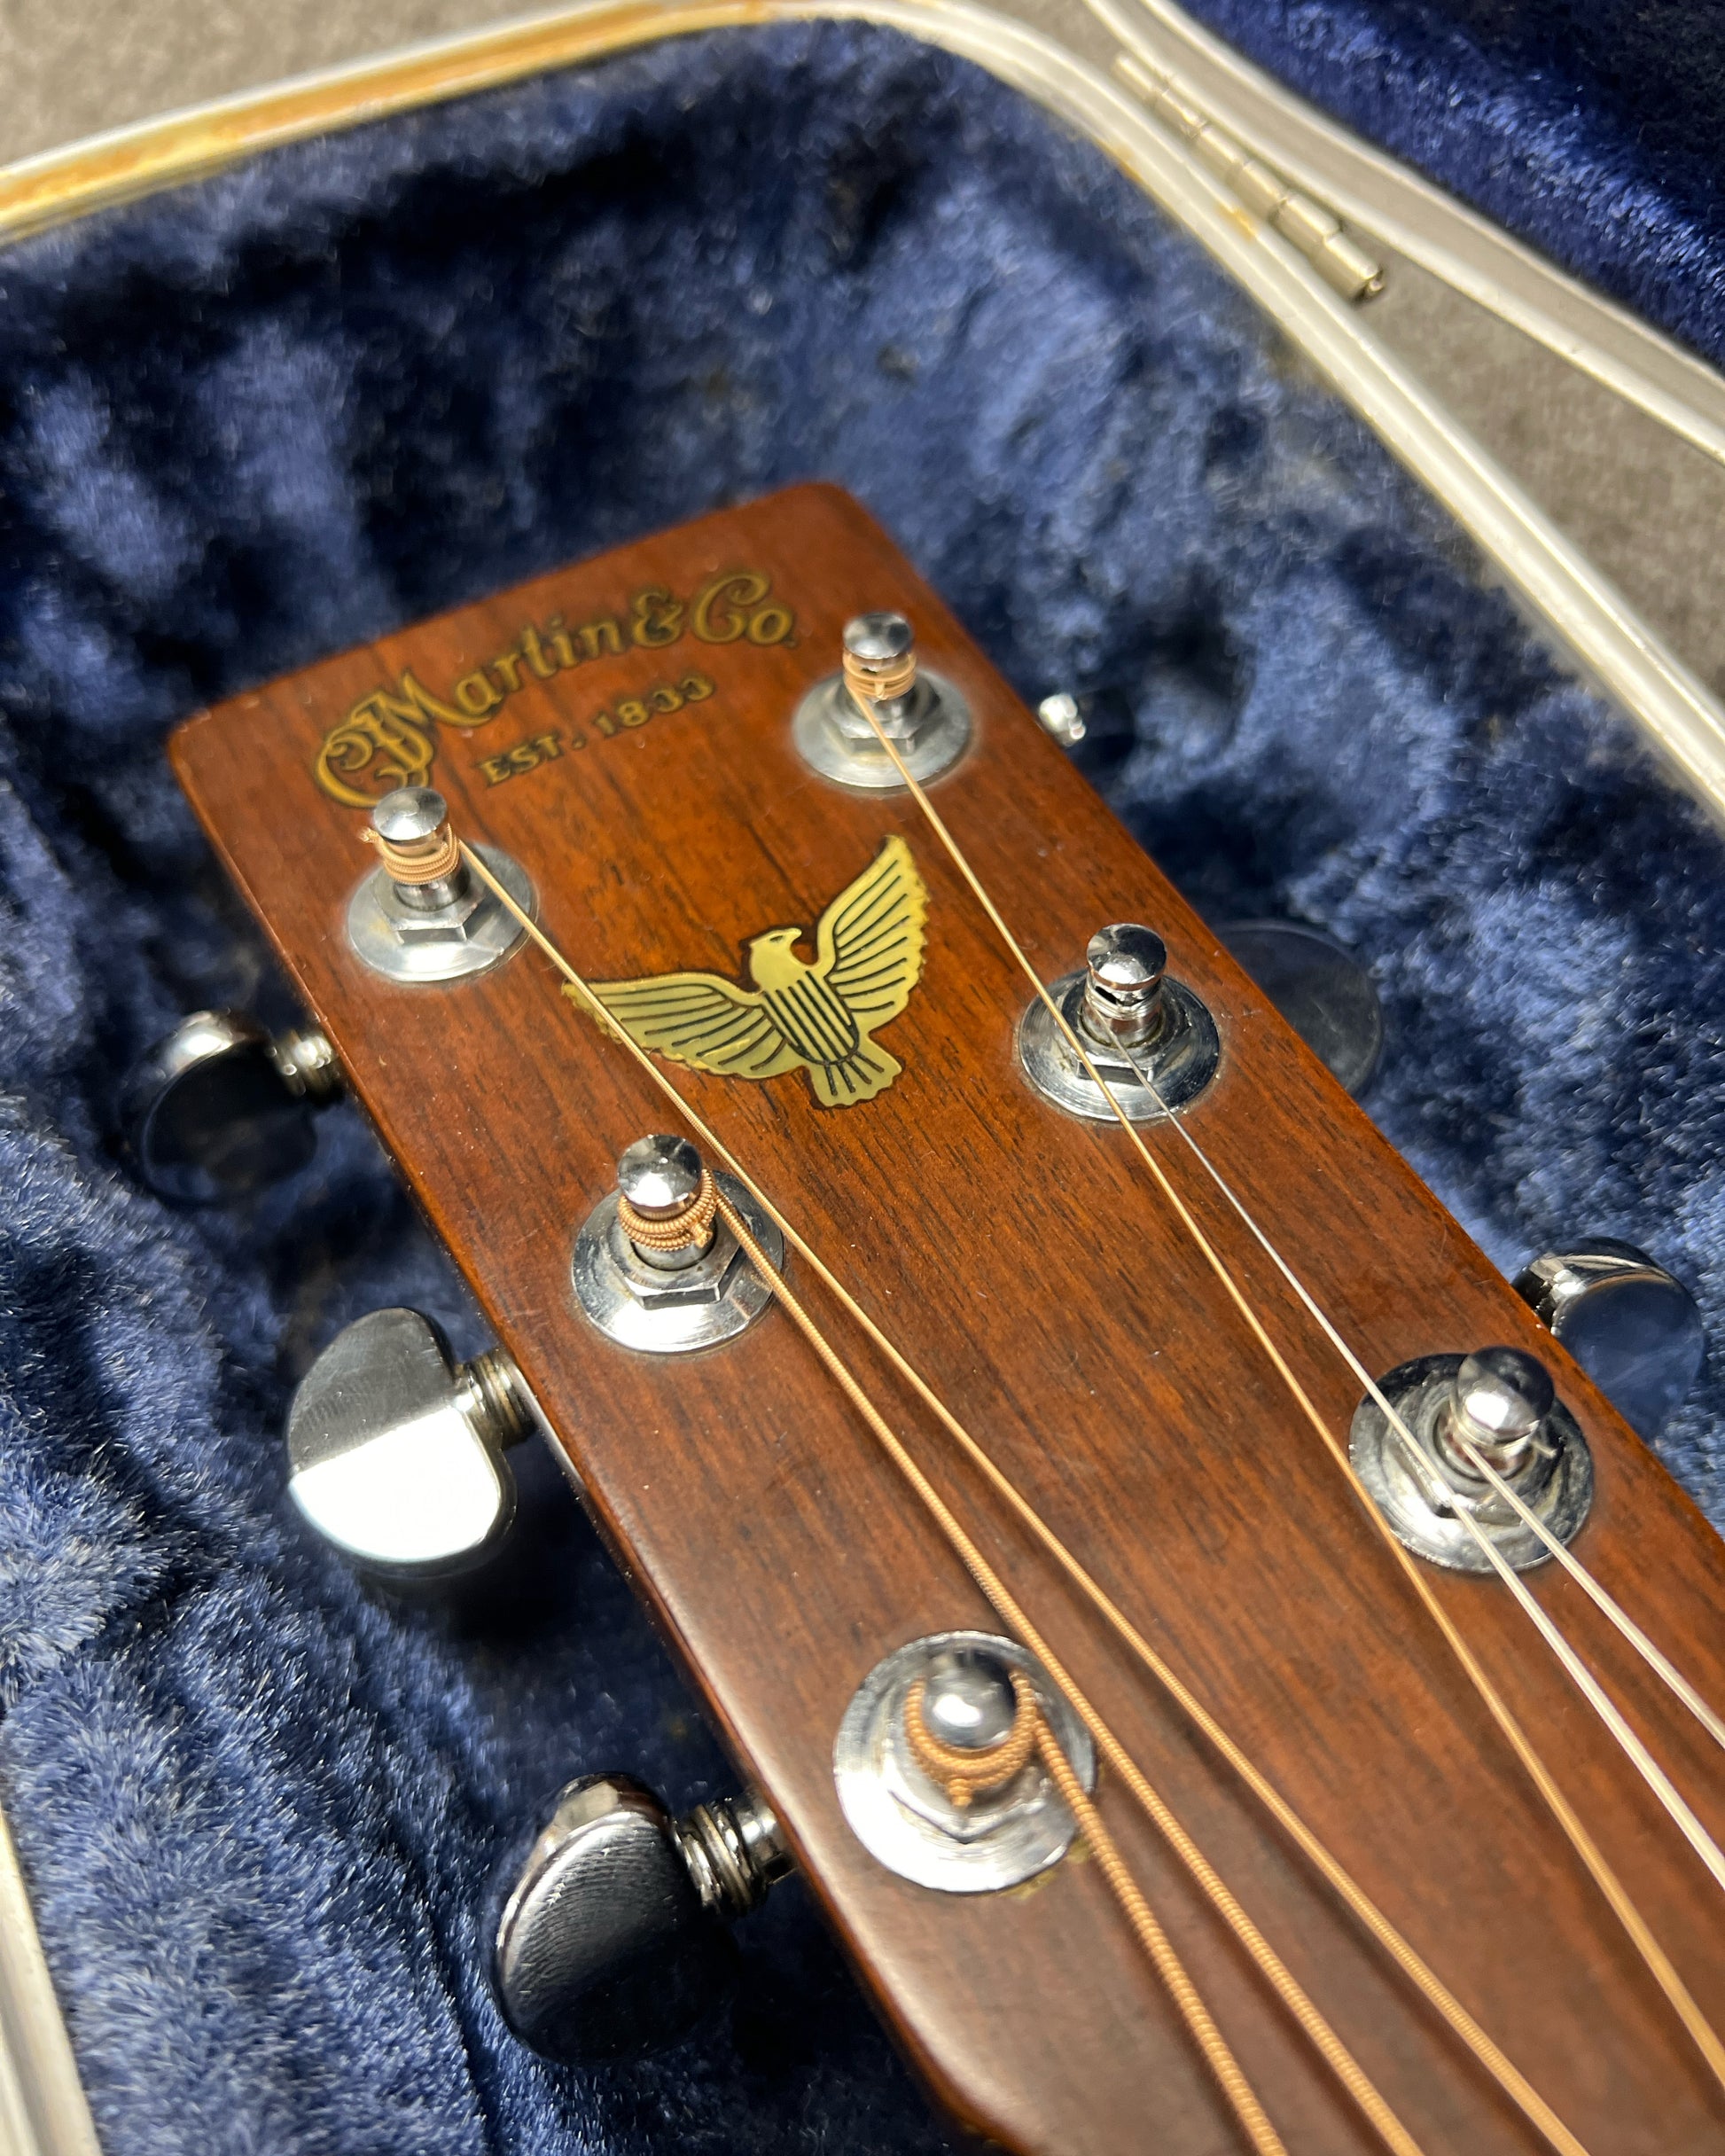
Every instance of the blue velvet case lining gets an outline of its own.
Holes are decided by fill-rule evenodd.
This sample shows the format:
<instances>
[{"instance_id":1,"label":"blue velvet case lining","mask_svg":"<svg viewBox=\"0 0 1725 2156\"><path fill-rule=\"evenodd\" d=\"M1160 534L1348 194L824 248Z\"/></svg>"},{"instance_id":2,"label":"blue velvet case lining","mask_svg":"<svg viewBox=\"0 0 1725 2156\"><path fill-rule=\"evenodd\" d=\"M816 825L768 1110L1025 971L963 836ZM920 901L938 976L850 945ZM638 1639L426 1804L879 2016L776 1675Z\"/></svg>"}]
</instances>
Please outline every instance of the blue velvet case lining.
<instances>
[{"instance_id":1,"label":"blue velvet case lining","mask_svg":"<svg viewBox=\"0 0 1725 2156\"><path fill-rule=\"evenodd\" d=\"M165 770L164 730L198 704L558 563L800 477L831 476L867 501L1024 691L1112 684L1136 715L1086 746L1091 772L1162 863L1213 915L1285 911L1328 926L1371 964L1388 1004L1390 1051L1370 1104L1387 1131L1503 1263L1578 1229L1629 1236L1725 1304L1725 1183L1717 1037L1724 899L1720 840L1473 576L1452 535L1354 419L1303 378L1252 310L1102 158L977 71L881 31L828 25L714 35L271 156L227 177L47 237L0 259L0 458L5 504L0 732L0 1777L98 2121L115 2152L934 2149L941 2140L796 1887L748 1925L737 2006L673 2055L589 2076L544 2067L506 2039L483 1986L477 1887L496 1849L566 1775L623 1764L686 1802L729 1779L693 1708L546 1460L527 1458L526 1523L508 1577L438 1607L385 1600L306 1543L282 1501L277 1431L289 1387L336 1327L380 1303L418 1303L480 1346L466 1297L351 1110L326 1118L316 1166L247 1214L174 1215L137 1191L113 1154L116 1074L186 1009L238 1001L284 1017L280 988ZM1725 1495L1711 1379L1664 1440L1667 1458L1720 1518Z\"/></svg>"}]
</instances>

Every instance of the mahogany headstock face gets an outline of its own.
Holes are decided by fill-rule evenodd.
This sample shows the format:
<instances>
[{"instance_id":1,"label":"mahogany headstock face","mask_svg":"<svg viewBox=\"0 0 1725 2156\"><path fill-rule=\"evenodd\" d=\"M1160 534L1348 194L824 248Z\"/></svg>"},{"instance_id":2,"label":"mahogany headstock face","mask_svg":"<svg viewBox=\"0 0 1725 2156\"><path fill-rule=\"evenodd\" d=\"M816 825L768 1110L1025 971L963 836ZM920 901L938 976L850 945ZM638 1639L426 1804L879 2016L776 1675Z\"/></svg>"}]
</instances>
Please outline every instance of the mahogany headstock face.
<instances>
[{"instance_id":1,"label":"mahogany headstock face","mask_svg":"<svg viewBox=\"0 0 1725 2156\"><path fill-rule=\"evenodd\" d=\"M800 698L835 668L843 623L871 608L910 616L925 663L958 688L974 717L967 754L930 790L960 843L1046 980L1071 972L1104 921L1142 920L1215 1018L1218 1077L1190 1111L1191 1128L1372 1370L1424 1355L1518 1343L1541 1354L1586 1432L1598 1477L1579 1549L1705 1691L1725 1691L1714 1612L1719 1547L1689 1502L1221 949L982 658L971 639L855 504L808 486L638 543L273 684L184 726L172 755L203 823L334 1047L355 1091L517 1363L579 1478L585 1502L695 1677L734 1754L779 1815L801 1865L912 2056L958 2119L1018 2150L1140 2150L1150 2141L1178 2156L1233 2145L1213 2090L1092 1864L1073 1860L1029 1891L942 1895L878 1863L847 1824L835 1793L832 1757L846 1708L894 1649L926 1634L999 1629L979 1594L782 1311L696 1355L655 1356L613 1346L583 1316L571 1284L578 1230L613 1186L621 1152L644 1134L675 1127L644 1074L561 994L535 947L487 972L441 986L383 979L355 959L345 920L372 865L358 832L391 785L436 786L464 840L502 848L526 870L541 925L591 981L691 971L750 980L751 944L813 957L827 905L896 838L926 890L925 949L903 1008L878 1027L901 1069L867 1098L826 1106L802 1066L760 1080L663 1066L752 1176L1516 2062L1595 2150L1700 2148L1718 2133L1717 2090L1273 1371L1114 1127L1066 1116L1025 1081L1013 1045L1030 991L911 800L818 777L797 754L791 721ZM793 1255L789 1277L1089 1693L1425 2147L1522 2152L1540 2144L980 1483L938 1426ZM1725 1965L1705 1879L1494 1582L1430 1575L1707 2009L1725 2013ZM1376 2147L1160 1844L1104 1777L1103 1809L1291 2148ZM1206 1230L1224 1247L1303 1386L1345 1433L1360 1392L1220 1201L1173 1150L1165 1162ZM1537 1593L1574 1635L1717 1832L1725 1825L1709 1741L1643 1678L1567 1582L1537 1575Z\"/></svg>"}]
</instances>

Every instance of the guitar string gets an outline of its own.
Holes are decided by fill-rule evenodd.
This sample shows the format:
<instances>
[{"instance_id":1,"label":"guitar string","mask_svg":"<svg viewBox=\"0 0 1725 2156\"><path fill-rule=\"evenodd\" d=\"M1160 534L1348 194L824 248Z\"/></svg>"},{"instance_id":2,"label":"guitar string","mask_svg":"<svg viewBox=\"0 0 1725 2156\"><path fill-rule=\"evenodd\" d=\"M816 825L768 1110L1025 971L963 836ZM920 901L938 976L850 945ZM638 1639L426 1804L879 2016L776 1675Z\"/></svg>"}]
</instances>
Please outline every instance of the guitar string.
<instances>
[{"instance_id":1,"label":"guitar string","mask_svg":"<svg viewBox=\"0 0 1725 2156\"><path fill-rule=\"evenodd\" d=\"M565 956L488 871L472 848L464 845L464 859L576 990L606 1036L621 1043L716 1157L723 1160L840 1303L920 1396L1017 1513L1030 1527L1133 1651L1222 1753L1383 1948L1544 2138L1564 2156L1588 2156L1581 2144L1216 1721L1154 1651L849 1291L752 1180L741 1163L642 1048L620 1028ZM1159 1799L1097 1716L1090 1729L1132 1795L1159 1826Z\"/></svg>"},{"instance_id":2,"label":"guitar string","mask_svg":"<svg viewBox=\"0 0 1725 2156\"><path fill-rule=\"evenodd\" d=\"M1624 1751L1717 1884L1725 1888L1725 1855L1621 1711L1471 1512L1458 1506L1454 1514L1539 1631L1547 1645ZM1424 1462L1411 1430L1337 1327L1261 1230L1193 1134L1168 1111L1150 1074L1129 1049L1120 1050L1139 1082L1259 1244L1385 1418L1414 1472L1423 1477ZM1568 1558L1568 1551L1464 1434L1456 1440L1473 1469L1511 1505L1552 1551Z\"/></svg>"},{"instance_id":3,"label":"guitar string","mask_svg":"<svg viewBox=\"0 0 1725 2156\"><path fill-rule=\"evenodd\" d=\"M1725 1888L1725 1855L1624 1715L1471 1513L1458 1506L1456 1514L1482 1554L1498 1573L1552 1652L1627 1754L1713 1877ZM1153 1077L1128 1047L1120 1051L1165 1121L1170 1125L1264 1252L1384 1417L1415 1472L1424 1477L1424 1457L1409 1427L1347 1341L1256 1222L1193 1133L1167 1108ZM1704 1699L1464 1433L1456 1439L1472 1469L1563 1565L1716 1740L1725 1743L1725 1727Z\"/></svg>"},{"instance_id":4,"label":"guitar string","mask_svg":"<svg viewBox=\"0 0 1725 2156\"><path fill-rule=\"evenodd\" d=\"M1015 1629L1089 1728L1099 1750L1163 1833L1344 2087L1396 2156L1423 2156L1420 2149L1081 1691L808 1313L770 1265L748 1229L721 1191L717 1207L768 1290L784 1306L948 1540L1002 1621ZM1122 1859L1098 1852L1104 1876L1249 2138L1267 2156L1286 2156L1275 2131L1140 1892L1121 1896L1119 1883L1130 1879ZM734 1170L823 1278L832 1278L673 1084L614 1022L574 967L464 844L463 855L557 966L610 1038L619 1039L687 1121Z\"/></svg>"},{"instance_id":5,"label":"guitar string","mask_svg":"<svg viewBox=\"0 0 1725 2156\"><path fill-rule=\"evenodd\" d=\"M1499 1496L1507 1502L1557 1560L1720 1746L1725 1747L1725 1722L1690 1682L1632 1619L1610 1593L1481 1455L1475 1453L1472 1463Z\"/></svg>"},{"instance_id":6,"label":"guitar string","mask_svg":"<svg viewBox=\"0 0 1725 2156\"><path fill-rule=\"evenodd\" d=\"M882 726L870 695L858 691L854 699L923 814L1093 1082L1097 1086L1174 1212L1356 1495L1391 1556L1397 1562L1485 1705L1721 2086L1725 2088L1725 2049L1663 1948L1461 1634L1360 1481L1350 1459L1237 1284L1222 1258L1180 1196L1075 1035L940 815Z\"/></svg>"},{"instance_id":7,"label":"guitar string","mask_svg":"<svg viewBox=\"0 0 1725 2156\"><path fill-rule=\"evenodd\" d=\"M1110 1763L1125 1754L1014 1597L922 1472L835 1348L772 1265L736 1207L719 1191L717 1210L763 1285L792 1318L936 1524L995 1612L1041 1662L1053 1683L1081 1716ZM1286 2156L1286 2149L1099 1816L1068 1766L1062 1793L1075 1790L1081 1801L1071 1808L1088 1834L1105 1880L1248 2138L1262 2156ZM1391 2146L1405 2156L1420 2156L1420 2151L1356 2066L1349 2090L1363 2082L1366 2109ZM1039 1730L1048 1734L1038 1748L1045 1759L1066 1756L1039 1713Z\"/></svg>"},{"instance_id":8,"label":"guitar string","mask_svg":"<svg viewBox=\"0 0 1725 2156\"><path fill-rule=\"evenodd\" d=\"M1574 1683L1600 1718L1716 1882L1725 1887L1725 1855L1609 1693L1471 1512L1456 1506L1456 1516ZM1281 1274L1390 1426L1413 1471L1423 1475L1423 1457L1415 1435L1367 1368L1246 1208L1206 1151L1177 1117L1171 1117L1153 1079L1128 1047L1120 1051L1148 1093ZM1554 1553L1571 1554L1466 1436L1456 1436L1463 1453L1492 1489L1504 1496ZM1590 1581L1577 1562L1574 1569Z\"/></svg>"},{"instance_id":9,"label":"guitar string","mask_svg":"<svg viewBox=\"0 0 1725 2156\"><path fill-rule=\"evenodd\" d=\"M768 1293L781 1305L933 1520L1002 1622L1015 1630L1081 1717L1112 1764L1128 1757L979 1548L938 1493L832 1344L778 1274L738 1209L707 1176L716 1210ZM1122 1856L1098 1811L1080 1789L1073 1814L1090 1840L1102 1876L1257 2156L1288 2156L1286 2148ZM1200 1869L1194 1872L1273 1980L1280 1974L1309 2032L1397 2156L1424 2156L1419 2147L1278 1962L1188 1837L1183 1837ZM462 845L462 857L532 935L610 1037L624 1043L691 1124L732 1168L738 1164L646 1056L623 1034L580 973L506 893L471 848ZM1042 1752L1059 1751L1051 1733Z\"/></svg>"}]
</instances>

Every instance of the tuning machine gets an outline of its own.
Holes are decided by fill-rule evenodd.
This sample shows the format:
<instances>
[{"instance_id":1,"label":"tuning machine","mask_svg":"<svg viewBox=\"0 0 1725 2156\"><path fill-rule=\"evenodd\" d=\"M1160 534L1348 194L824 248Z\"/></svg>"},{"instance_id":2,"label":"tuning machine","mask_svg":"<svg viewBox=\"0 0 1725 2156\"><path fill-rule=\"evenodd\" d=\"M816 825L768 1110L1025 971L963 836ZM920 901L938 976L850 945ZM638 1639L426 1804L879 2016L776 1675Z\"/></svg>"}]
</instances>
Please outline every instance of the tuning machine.
<instances>
[{"instance_id":1,"label":"tuning machine","mask_svg":"<svg viewBox=\"0 0 1725 2156\"><path fill-rule=\"evenodd\" d=\"M1482 1460L1557 1542L1570 1543L1584 1524L1592 1502L1595 1478L1588 1443L1538 1357L1513 1347L1488 1347L1464 1356L1452 1354L1421 1356L1387 1373L1378 1387L1402 1426L1403 1435L1370 1396L1354 1413L1349 1454L1362 1482L1403 1545L1445 1569L1483 1574L1494 1569L1481 1537L1515 1570L1531 1569L1548 1559L1549 1544L1478 1468Z\"/></svg>"},{"instance_id":2,"label":"tuning machine","mask_svg":"<svg viewBox=\"0 0 1725 2156\"><path fill-rule=\"evenodd\" d=\"M1022 1645L1004 1637L964 1629L909 1641L878 1662L860 1684L842 1718L833 1749L833 1774L839 1803L853 1832L880 1864L923 1887L964 1895L995 1893L1022 1885L1060 1862L1073 1843L1078 1824L1032 1750L1017 1747L1020 1682L1050 1727L1086 1792L1095 1789L1096 1761L1091 1735L1069 1700ZM955 1788L929 1757L930 1739L948 1765L956 1753L969 1764L963 1788Z\"/></svg>"},{"instance_id":3,"label":"tuning machine","mask_svg":"<svg viewBox=\"0 0 1725 2156\"><path fill-rule=\"evenodd\" d=\"M1643 1438L1651 1440L1698 1377L1706 1348L1699 1305L1686 1287L1643 1250L1616 1238L1589 1237L1534 1258L1514 1282L1515 1288Z\"/></svg>"},{"instance_id":4,"label":"tuning machine","mask_svg":"<svg viewBox=\"0 0 1725 2156\"><path fill-rule=\"evenodd\" d=\"M363 1568L397 1580L433 1579L472 1568L495 1550L513 1519L516 1489L503 1451L539 1427L538 1412L513 1361L499 1348L457 1366L439 1326L419 1312L397 1307L371 1313L338 1333L301 1381L290 1405L286 1430L290 1493L305 1519L323 1538Z\"/></svg>"},{"instance_id":5,"label":"tuning machine","mask_svg":"<svg viewBox=\"0 0 1725 2156\"><path fill-rule=\"evenodd\" d=\"M972 738L972 722L967 701L953 683L919 665L912 625L902 613L877 611L853 618L843 629L840 670L820 680L802 699L793 716L792 735L798 752L812 769L845 786L869 791L900 790L905 782L863 710L865 700L909 773L920 784L940 777L962 756Z\"/></svg>"},{"instance_id":6,"label":"tuning machine","mask_svg":"<svg viewBox=\"0 0 1725 2156\"><path fill-rule=\"evenodd\" d=\"M1025 1074L1042 1097L1067 1113L1090 1121L1114 1121L1118 1111L1134 1121L1148 1121L1187 1106L1214 1078L1220 1061L1220 1040L1214 1019L1194 990L1167 974L1167 949L1155 931L1140 924L1119 923L1101 928L1088 943L1084 971L1062 977L1048 991L1060 1019L1040 996L1030 1004L1019 1025L1018 1052Z\"/></svg>"},{"instance_id":7,"label":"tuning machine","mask_svg":"<svg viewBox=\"0 0 1725 2156\"><path fill-rule=\"evenodd\" d=\"M590 1214L577 1235L571 1277L577 1301L591 1324L617 1344L647 1353L681 1355L731 1340L763 1315L772 1301L771 1290L753 1267L712 1202L717 1192L734 1208L775 1269L784 1269L784 1235L751 1191L736 1178L720 1172L706 1183L700 1155L685 1138L657 1133L636 1141L620 1157L617 1186Z\"/></svg>"},{"instance_id":8,"label":"tuning machine","mask_svg":"<svg viewBox=\"0 0 1725 2156\"><path fill-rule=\"evenodd\" d=\"M199 1012L183 1019L136 1065L122 1087L120 1106L128 1147L145 1183L159 1195L181 1204L203 1205L247 1196L306 1166L315 1149L314 1116L343 1096L345 1083L328 1040L314 1027L273 1035L245 1012Z\"/></svg>"},{"instance_id":9,"label":"tuning machine","mask_svg":"<svg viewBox=\"0 0 1725 2156\"><path fill-rule=\"evenodd\" d=\"M441 984L488 971L518 951L528 933L515 912L471 871L452 831L444 796L429 786L404 786L385 796L374 805L366 833L380 859L353 891L346 921L351 950L372 971L402 984ZM536 907L531 879L512 856L490 845L477 845L471 850L522 915L531 918Z\"/></svg>"},{"instance_id":10,"label":"tuning machine","mask_svg":"<svg viewBox=\"0 0 1725 2156\"><path fill-rule=\"evenodd\" d=\"M653 2048L681 2035L723 1994L735 1958L728 1925L756 1907L793 1865L774 1815L761 1797L749 1793L699 1806L675 1820L652 1792L626 1775L600 1775L571 1781L560 1793L523 1863L504 1873L505 1897L495 1933L491 1978L503 2016L519 2038L542 2054L565 2062L595 2062Z\"/></svg>"}]
</instances>

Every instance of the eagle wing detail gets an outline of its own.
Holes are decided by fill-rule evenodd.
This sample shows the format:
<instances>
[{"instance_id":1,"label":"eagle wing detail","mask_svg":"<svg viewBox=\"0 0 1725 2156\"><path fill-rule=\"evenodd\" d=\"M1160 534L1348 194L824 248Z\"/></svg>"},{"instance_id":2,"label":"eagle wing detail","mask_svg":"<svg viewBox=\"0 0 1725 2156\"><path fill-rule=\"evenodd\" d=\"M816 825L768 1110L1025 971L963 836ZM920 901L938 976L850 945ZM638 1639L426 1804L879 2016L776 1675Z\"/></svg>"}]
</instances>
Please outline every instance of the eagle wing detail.
<instances>
[{"instance_id":1,"label":"eagle wing detail","mask_svg":"<svg viewBox=\"0 0 1725 2156\"><path fill-rule=\"evenodd\" d=\"M591 992L617 1026L640 1046L695 1068L734 1077L765 1080L798 1067L803 1059L786 1040L758 993L742 988L712 973L687 972L628 980L591 984ZM579 1002L578 991L566 987L564 992Z\"/></svg>"},{"instance_id":2,"label":"eagle wing detail","mask_svg":"<svg viewBox=\"0 0 1725 2156\"><path fill-rule=\"evenodd\" d=\"M895 834L887 840L870 866L830 904L818 924L816 973L836 993L865 1035L902 1012L920 976L925 951L927 894L905 840Z\"/></svg>"}]
</instances>

